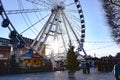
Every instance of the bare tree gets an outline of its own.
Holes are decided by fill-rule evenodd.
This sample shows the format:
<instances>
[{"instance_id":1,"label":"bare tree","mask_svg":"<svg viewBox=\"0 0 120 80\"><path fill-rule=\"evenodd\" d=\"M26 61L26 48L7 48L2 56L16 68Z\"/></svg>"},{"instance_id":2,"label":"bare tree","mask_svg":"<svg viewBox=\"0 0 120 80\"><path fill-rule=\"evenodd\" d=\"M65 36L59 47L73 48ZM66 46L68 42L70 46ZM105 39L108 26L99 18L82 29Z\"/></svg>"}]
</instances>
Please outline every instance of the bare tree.
<instances>
[{"instance_id":1,"label":"bare tree","mask_svg":"<svg viewBox=\"0 0 120 80\"><path fill-rule=\"evenodd\" d=\"M118 6L119 8L120 6L120 0L107 0L110 2L114 5Z\"/></svg>"},{"instance_id":2,"label":"bare tree","mask_svg":"<svg viewBox=\"0 0 120 80\"><path fill-rule=\"evenodd\" d=\"M116 42L118 42L116 43L120 45L120 0L100 0L102 3L103 8L105 12L106 19L111 31L111 35L115 41Z\"/></svg>"}]
</instances>

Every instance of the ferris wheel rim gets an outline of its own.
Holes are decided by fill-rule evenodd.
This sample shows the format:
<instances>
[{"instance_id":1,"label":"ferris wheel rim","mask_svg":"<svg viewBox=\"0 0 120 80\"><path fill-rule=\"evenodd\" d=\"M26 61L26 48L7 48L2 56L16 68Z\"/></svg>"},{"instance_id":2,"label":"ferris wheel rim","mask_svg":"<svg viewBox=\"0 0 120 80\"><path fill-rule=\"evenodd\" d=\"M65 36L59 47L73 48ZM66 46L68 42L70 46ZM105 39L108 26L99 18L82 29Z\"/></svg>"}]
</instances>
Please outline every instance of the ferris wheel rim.
<instances>
[{"instance_id":1,"label":"ferris wheel rim","mask_svg":"<svg viewBox=\"0 0 120 80\"><path fill-rule=\"evenodd\" d=\"M80 17L80 23L81 23L81 30L85 30L85 20L84 20L84 15L83 14L82 8L81 8L80 1L79 0L75 0L75 3L78 10L78 13L80 16L79 16ZM7 16L7 14L4 8L4 13L6 14L4 16L6 16L7 19L9 19L9 21L10 21L9 17ZM14 28L13 24L10 22L11 25L12 27L17 32L17 30ZM84 42L84 39L85 37L83 37L81 38L83 40L82 43ZM83 31L83 34L82 35L85 35L85 32ZM2 4L2 0L0 0L1 5ZM30 1L30 0L26 0L26 1ZM63 7L60 8L65 9ZM2 5L3 8L5 7ZM31 0L32 1L32 0ZM72 4L72 3L71 3ZM67 5L68 6L68 5ZM59 7L60 7L60 6ZM3 18L4 19L4 18ZM19 34L19 33L18 33Z\"/></svg>"}]
</instances>

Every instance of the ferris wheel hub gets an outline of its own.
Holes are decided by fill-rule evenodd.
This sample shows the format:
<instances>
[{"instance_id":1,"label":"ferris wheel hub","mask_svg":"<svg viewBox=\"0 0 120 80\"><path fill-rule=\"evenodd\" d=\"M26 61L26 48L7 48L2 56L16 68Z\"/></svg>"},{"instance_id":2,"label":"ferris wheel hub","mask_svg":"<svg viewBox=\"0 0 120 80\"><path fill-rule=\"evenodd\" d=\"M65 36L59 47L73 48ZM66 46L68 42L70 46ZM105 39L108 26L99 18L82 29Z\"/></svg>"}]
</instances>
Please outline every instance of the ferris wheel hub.
<instances>
[{"instance_id":1,"label":"ferris wheel hub","mask_svg":"<svg viewBox=\"0 0 120 80\"><path fill-rule=\"evenodd\" d=\"M65 8L65 4L62 0L59 5L62 10L66 9Z\"/></svg>"},{"instance_id":2,"label":"ferris wheel hub","mask_svg":"<svg viewBox=\"0 0 120 80\"><path fill-rule=\"evenodd\" d=\"M65 4L62 0L60 3L56 5L52 8L51 12L55 12L54 13L58 11L59 10L64 10L65 8Z\"/></svg>"}]
</instances>

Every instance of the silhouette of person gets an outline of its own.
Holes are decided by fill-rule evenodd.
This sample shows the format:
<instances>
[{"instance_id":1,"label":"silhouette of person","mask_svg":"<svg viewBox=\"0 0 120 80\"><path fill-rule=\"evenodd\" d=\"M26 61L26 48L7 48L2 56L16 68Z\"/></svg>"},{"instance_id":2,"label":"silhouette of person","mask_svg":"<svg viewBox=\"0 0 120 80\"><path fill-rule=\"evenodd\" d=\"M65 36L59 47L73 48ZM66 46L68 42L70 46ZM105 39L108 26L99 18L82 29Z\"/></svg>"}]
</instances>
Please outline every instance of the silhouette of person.
<instances>
[{"instance_id":1,"label":"silhouette of person","mask_svg":"<svg viewBox=\"0 0 120 80\"><path fill-rule=\"evenodd\" d=\"M86 62L87 73L90 73L90 63L88 62Z\"/></svg>"},{"instance_id":2,"label":"silhouette of person","mask_svg":"<svg viewBox=\"0 0 120 80\"><path fill-rule=\"evenodd\" d=\"M114 75L116 79L116 80L120 80L120 60L118 63L114 65L114 70L113 68Z\"/></svg>"}]
</instances>

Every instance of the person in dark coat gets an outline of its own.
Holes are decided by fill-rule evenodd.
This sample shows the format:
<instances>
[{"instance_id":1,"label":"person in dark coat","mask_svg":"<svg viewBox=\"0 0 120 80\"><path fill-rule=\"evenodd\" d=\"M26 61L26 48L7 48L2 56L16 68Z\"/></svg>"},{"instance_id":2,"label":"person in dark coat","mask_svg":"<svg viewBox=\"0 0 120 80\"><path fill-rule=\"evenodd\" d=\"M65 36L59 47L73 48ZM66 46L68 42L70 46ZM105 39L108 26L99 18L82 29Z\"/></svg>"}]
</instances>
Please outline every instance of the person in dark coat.
<instances>
[{"instance_id":1,"label":"person in dark coat","mask_svg":"<svg viewBox=\"0 0 120 80\"><path fill-rule=\"evenodd\" d=\"M120 80L120 60L117 65L116 63L114 66L114 70L113 68L114 75L116 79L116 80Z\"/></svg>"},{"instance_id":2,"label":"person in dark coat","mask_svg":"<svg viewBox=\"0 0 120 80\"><path fill-rule=\"evenodd\" d=\"M87 73L90 73L90 63L88 62L86 62L86 65Z\"/></svg>"}]
</instances>

